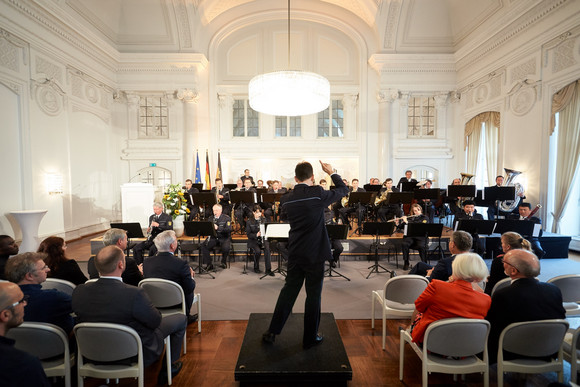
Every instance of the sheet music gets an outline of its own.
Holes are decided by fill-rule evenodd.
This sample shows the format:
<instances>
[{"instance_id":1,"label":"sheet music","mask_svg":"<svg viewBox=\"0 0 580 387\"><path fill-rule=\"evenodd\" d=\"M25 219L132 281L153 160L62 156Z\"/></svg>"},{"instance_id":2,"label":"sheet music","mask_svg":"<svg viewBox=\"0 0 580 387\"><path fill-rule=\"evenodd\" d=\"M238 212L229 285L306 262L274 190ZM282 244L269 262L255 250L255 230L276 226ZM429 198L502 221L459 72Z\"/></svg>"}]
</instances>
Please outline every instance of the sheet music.
<instances>
[{"instance_id":1,"label":"sheet music","mask_svg":"<svg viewBox=\"0 0 580 387\"><path fill-rule=\"evenodd\" d=\"M261 223L260 223L259 227L261 236L265 237L264 238L264 240L267 240L266 230L265 228L265 224Z\"/></svg>"},{"instance_id":2,"label":"sheet music","mask_svg":"<svg viewBox=\"0 0 580 387\"><path fill-rule=\"evenodd\" d=\"M288 238L289 233L290 229L290 224L288 223L273 223L269 224L266 230L266 237L269 238Z\"/></svg>"},{"instance_id":3,"label":"sheet music","mask_svg":"<svg viewBox=\"0 0 580 387\"><path fill-rule=\"evenodd\" d=\"M539 237L539 236L541 229L541 224L534 224L534 227L532 235L534 237Z\"/></svg>"}]
</instances>

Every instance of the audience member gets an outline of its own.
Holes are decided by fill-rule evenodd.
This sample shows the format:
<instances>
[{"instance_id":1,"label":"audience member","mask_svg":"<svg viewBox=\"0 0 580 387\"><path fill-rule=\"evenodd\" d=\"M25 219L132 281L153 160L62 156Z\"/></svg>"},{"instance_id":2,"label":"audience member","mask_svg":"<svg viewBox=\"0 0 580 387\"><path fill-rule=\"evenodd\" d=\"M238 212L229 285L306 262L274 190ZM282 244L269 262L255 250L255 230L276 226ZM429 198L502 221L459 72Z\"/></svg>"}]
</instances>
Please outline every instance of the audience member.
<instances>
[{"instance_id":1,"label":"audience member","mask_svg":"<svg viewBox=\"0 0 580 387\"><path fill-rule=\"evenodd\" d=\"M130 285L137 286L143 278L143 264L138 265L133 257L126 256L126 268L122 275L123 282ZM126 251L128 242L126 230L112 228L105 233L103 237L103 243L105 246L116 245L124 251ZM87 264L87 270L91 279L99 278L99 274L96 268L94 261L95 257L91 256Z\"/></svg>"},{"instance_id":2,"label":"audience member","mask_svg":"<svg viewBox=\"0 0 580 387\"><path fill-rule=\"evenodd\" d=\"M159 278L172 281L180 285L184 292L188 324L197 321L197 315L190 315L190 310L193 302L195 286L194 273L186 261L174 256L174 253L178 245L177 237L173 230L168 230L159 234L154 241L158 251L156 256L147 258L144 262L143 266L143 270L145 278Z\"/></svg>"},{"instance_id":3,"label":"audience member","mask_svg":"<svg viewBox=\"0 0 580 387\"><path fill-rule=\"evenodd\" d=\"M489 364L497 363L497 356L500 334L510 323L550 319L565 319L565 314L561 292L555 285L538 281L535 277L540 274L540 263L537 257L530 251L518 249L507 251L503 259L504 272L512 279L511 285L494 292L491 305L486 318L490 322L491 328L488 341ZM504 359L514 358L512 354L504 351Z\"/></svg>"},{"instance_id":4,"label":"audience member","mask_svg":"<svg viewBox=\"0 0 580 387\"><path fill-rule=\"evenodd\" d=\"M153 305L143 289L122 283L121 275L125 268L125 254L118 246L107 246L100 250L95 259L95 264L101 276L97 281L81 285L74 290L72 300L73 309L80 323L87 322L106 322L126 325L136 330L141 339L143 347L144 365L149 366L158 360L164 349L164 338L170 335L171 355L171 372L174 377L181 370L182 364L179 360L184 335L187 323L187 317L181 314L175 314L162 317L160 313ZM163 368L158 377L158 382L163 383L167 376L167 370Z\"/></svg>"},{"instance_id":5,"label":"audience member","mask_svg":"<svg viewBox=\"0 0 580 387\"><path fill-rule=\"evenodd\" d=\"M458 254L452 264L452 274L448 282L433 280L415 302L416 309L412 321L411 334L414 342L422 343L426 329L432 322L447 318L461 317L468 318L483 319L490 307L491 301L489 296L473 288L473 284L481 281L487 277L489 271L484 261L479 255L472 253Z\"/></svg>"},{"instance_id":6,"label":"audience member","mask_svg":"<svg viewBox=\"0 0 580 387\"><path fill-rule=\"evenodd\" d=\"M19 288L18 286L10 282L0 283L0 375L2 379L1 386L8 387L19 387L24 386L47 387L51 386L46 376L41 363L39 359L25 352L15 348L15 341L6 337L7 332L12 328L19 326L23 322L24 310L27 302L26 297Z\"/></svg>"},{"instance_id":7,"label":"audience member","mask_svg":"<svg viewBox=\"0 0 580 387\"><path fill-rule=\"evenodd\" d=\"M492 261L490 269L490 274L485 288L485 292L490 295L495 285L503 279L508 277L504 270L503 259L505 254L512 249L522 249L531 251L530 243L519 234L515 232L507 232L501 235L501 246L503 253L494 258Z\"/></svg>"},{"instance_id":8,"label":"audience member","mask_svg":"<svg viewBox=\"0 0 580 387\"><path fill-rule=\"evenodd\" d=\"M37 251L37 252L46 254L46 258L44 260L49 269L49 277L65 280L71 282L76 285L78 285L86 282L87 278L80 268L76 260L68 258L65 253L67 248L66 243L63 238L52 236L42 241Z\"/></svg>"},{"instance_id":9,"label":"audience member","mask_svg":"<svg viewBox=\"0 0 580 387\"><path fill-rule=\"evenodd\" d=\"M18 254L19 248L13 238L7 235L0 235L0 279L4 280L6 279L5 274L5 270L6 262L8 261L9 257Z\"/></svg>"},{"instance_id":10,"label":"audience member","mask_svg":"<svg viewBox=\"0 0 580 387\"><path fill-rule=\"evenodd\" d=\"M44 263L45 254L41 253L28 252L12 257L8 262L6 268L6 275L8 280L18 285L24 294L29 297L25 310L24 320L26 321L50 323L59 326L66 332L70 334L74 325L74 321L72 315L71 298L69 295L55 289L42 289L41 285L46 279L50 268Z\"/></svg>"}]
</instances>

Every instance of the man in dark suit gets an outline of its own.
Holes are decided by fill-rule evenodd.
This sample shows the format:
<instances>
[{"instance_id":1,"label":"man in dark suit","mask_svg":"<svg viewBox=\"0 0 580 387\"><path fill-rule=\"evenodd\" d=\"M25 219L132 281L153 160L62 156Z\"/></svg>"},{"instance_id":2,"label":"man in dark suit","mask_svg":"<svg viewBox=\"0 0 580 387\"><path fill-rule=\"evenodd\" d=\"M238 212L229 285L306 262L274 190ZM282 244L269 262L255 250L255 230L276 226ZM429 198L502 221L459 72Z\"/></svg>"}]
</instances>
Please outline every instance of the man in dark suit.
<instances>
[{"instance_id":1,"label":"man in dark suit","mask_svg":"<svg viewBox=\"0 0 580 387\"><path fill-rule=\"evenodd\" d=\"M509 220L510 219L529 221L540 225L543 223L539 217L533 216L530 217L532 211L530 203L521 202L518 207L519 215L513 214L508 216ZM538 237L530 236L526 236L529 241L536 256L540 259L545 255L545 251L541 247ZM539 236L543 235L541 229Z\"/></svg>"},{"instance_id":2,"label":"man in dark suit","mask_svg":"<svg viewBox=\"0 0 580 387\"><path fill-rule=\"evenodd\" d=\"M210 236L202 243L201 250L204 264L206 265L206 270L213 270L214 268L212 262L211 264L210 250L219 244L222 254L222 260L220 266L223 268L227 268L226 263L230 250L231 220L229 216L222 213L222 209L221 205L217 204L213 206L213 214L208 220L213 223L216 233L216 237Z\"/></svg>"},{"instance_id":3,"label":"man in dark suit","mask_svg":"<svg viewBox=\"0 0 580 387\"><path fill-rule=\"evenodd\" d=\"M5 274L5 267L8 260L11 256L18 254L19 251L19 247L16 243L13 238L7 235L0 235L0 279L6 279Z\"/></svg>"},{"instance_id":4,"label":"man in dark suit","mask_svg":"<svg viewBox=\"0 0 580 387\"><path fill-rule=\"evenodd\" d=\"M95 264L101 277L95 282L76 286L72 296L72 306L79 322L103 322L121 324L128 326L136 330L141 339L143 346L144 365L149 366L158 360L164 349L164 338L170 335L171 351L172 374L177 375L182 365L179 359L187 322L186 316L179 314L175 314L162 317L160 313L153 305L143 289L122 283L121 275L125 268L125 254L118 246L107 246L100 250L95 259ZM162 382L166 375L167 370L161 370L158 380Z\"/></svg>"},{"instance_id":5,"label":"man in dark suit","mask_svg":"<svg viewBox=\"0 0 580 387\"><path fill-rule=\"evenodd\" d=\"M512 280L511 286L498 290L493 294L491 306L486 317L491 326L488 342L489 364L496 363L499 343L499 337L502 331L511 323L529 321L552 319L565 319L565 311L562 304L562 293L555 285L538 281L535 277L540 274L540 262L532 252L526 250L514 249L505 254L503 261L504 271ZM504 358L513 358L507 353Z\"/></svg>"},{"instance_id":6,"label":"man in dark suit","mask_svg":"<svg viewBox=\"0 0 580 387\"><path fill-rule=\"evenodd\" d=\"M455 217L455 222L462 220L484 220L482 215L477 213L475 209L475 202L472 200L465 200L463 203L463 210L458 213ZM485 252L484 241L476 234L472 234L474 248L476 253L483 257Z\"/></svg>"},{"instance_id":7,"label":"man in dark suit","mask_svg":"<svg viewBox=\"0 0 580 387\"><path fill-rule=\"evenodd\" d=\"M268 331L263 334L263 341L273 344L276 335L280 334L305 281L306 294L303 339L303 347L306 349L322 342L323 338L318 332L321 306L321 296L324 274L325 262L331 259L330 243L325 225L324 209L331 204L348 193L348 189L340 177L330 164L320 162L323 170L330 175L337 189L326 191L322 187L314 185L314 175L312 165L307 162L300 162L295 169L295 179L297 183L292 191L281 198L281 205L287 214L290 225L288 244L289 255L288 262L288 270L285 284L280 293Z\"/></svg>"},{"instance_id":8,"label":"man in dark suit","mask_svg":"<svg viewBox=\"0 0 580 387\"><path fill-rule=\"evenodd\" d=\"M402 183L405 182L417 183L417 180L413 178L412 177L412 171L408 170L405 173L405 177L401 177L397 185L398 189L402 191Z\"/></svg>"},{"instance_id":9,"label":"man in dark suit","mask_svg":"<svg viewBox=\"0 0 580 387\"><path fill-rule=\"evenodd\" d=\"M366 211L365 206L358 202L351 204L350 201L347 206L340 209L339 214L343 224L349 224L348 219L348 215L354 212L358 213L357 214L357 225L362 231L362 225ZM355 178L356 179L352 179L352 186L349 192L366 192L365 189L359 187L359 180Z\"/></svg>"},{"instance_id":10,"label":"man in dark suit","mask_svg":"<svg viewBox=\"0 0 580 387\"><path fill-rule=\"evenodd\" d=\"M384 183L384 185L381 189L379 195L382 200L379 204L379 208L377 212L377 216L381 222L385 222L391 219L402 216L402 210L400 204L389 204L385 203L387 197L390 192L400 192L398 188L393 187L393 181L391 178L387 178Z\"/></svg>"},{"instance_id":11,"label":"man in dark suit","mask_svg":"<svg viewBox=\"0 0 580 387\"><path fill-rule=\"evenodd\" d=\"M126 256L126 268L122 275L123 282L130 285L137 286L143 278L143 264L139 265L138 266L134 258ZM116 245L124 251L126 251L128 242L126 231L121 229L113 228L105 233L103 237L103 243L105 246ZM94 262L95 256L89 258L87 265L88 274L91 279L100 278Z\"/></svg>"},{"instance_id":12,"label":"man in dark suit","mask_svg":"<svg viewBox=\"0 0 580 387\"><path fill-rule=\"evenodd\" d=\"M178 244L176 235L173 230L168 230L161 233L155 238L155 242L158 252L156 256L147 258L143 264L143 270L145 278L159 278L172 281L180 285L184 292L188 324L197 321L197 315L190 315L190 310L193 302L195 286L194 273L185 260L175 257L174 252L177 248Z\"/></svg>"},{"instance_id":13,"label":"man in dark suit","mask_svg":"<svg viewBox=\"0 0 580 387\"><path fill-rule=\"evenodd\" d=\"M171 216L163 212L163 203L156 202L153 206L154 214L149 217L148 237L147 240L136 245L133 249L133 254L135 261L139 264L143 263L144 250L149 249L149 257L154 256L157 252L156 248L153 241L156 236L163 231L173 229L173 220Z\"/></svg>"},{"instance_id":14,"label":"man in dark suit","mask_svg":"<svg viewBox=\"0 0 580 387\"><path fill-rule=\"evenodd\" d=\"M193 181L190 179L186 179L185 182L185 187L184 187L187 194L187 208L191 211L189 212L187 220L192 222L199 212L199 206L195 204L193 204L192 195L199 192L198 188L193 187Z\"/></svg>"},{"instance_id":15,"label":"man in dark suit","mask_svg":"<svg viewBox=\"0 0 580 387\"><path fill-rule=\"evenodd\" d=\"M217 203L222 206L223 211L226 215L231 213L231 207L229 201L230 200L229 193L229 189L223 186L223 182L221 178L215 178L215 186L211 188L211 193L216 194L216 198L220 201ZM210 213L207 217L211 216Z\"/></svg>"}]
</instances>

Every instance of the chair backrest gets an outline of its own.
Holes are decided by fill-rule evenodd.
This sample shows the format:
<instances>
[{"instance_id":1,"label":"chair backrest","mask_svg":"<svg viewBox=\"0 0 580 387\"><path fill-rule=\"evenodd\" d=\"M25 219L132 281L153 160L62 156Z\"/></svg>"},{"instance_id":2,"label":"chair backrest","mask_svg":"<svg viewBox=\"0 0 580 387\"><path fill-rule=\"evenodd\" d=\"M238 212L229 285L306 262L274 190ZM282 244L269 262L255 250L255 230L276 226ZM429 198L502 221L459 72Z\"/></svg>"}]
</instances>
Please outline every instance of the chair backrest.
<instances>
[{"instance_id":1,"label":"chair backrest","mask_svg":"<svg viewBox=\"0 0 580 387\"><path fill-rule=\"evenodd\" d=\"M148 278L139 282L139 287L143 288L156 308L165 308L184 303L185 298L183 290L180 285L173 281L157 278Z\"/></svg>"},{"instance_id":2,"label":"chair backrest","mask_svg":"<svg viewBox=\"0 0 580 387\"><path fill-rule=\"evenodd\" d=\"M497 282L492 289L491 293L491 297L497 290L510 286L511 284L511 278L509 277L507 278L505 278Z\"/></svg>"},{"instance_id":3,"label":"chair backrest","mask_svg":"<svg viewBox=\"0 0 580 387\"><path fill-rule=\"evenodd\" d=\"M542 320L513 323L509 325L502 331L499 341L499 350L505 350L519 355L535 357L542 357L551 355L559 351L569 325L568 321L561 319L554 319L550 320Z\"/></svg>"},{"instance_id":4,"label":"chair backrest","mask_svg":"<svg viewBox=\"0 0 580 387\"><path fill-rule=\"evenodd\" d=\"M552 278L546 282L553 284L559 288L562 294L563 302L580 302L580 274L571 274L567 275L563 275Z\"/></svg>"},{"instance_id":5,"label":"chair backrest","mask_svg":"<svg viewBox=\"0 0 580 387\"><path fill-rule=\"evenodd\" d=\"M20 326L10 329L5 336L16 341L15 347L34 356L39 358L40 360L52 358L58 356L69 356L68 338L63 329L53 324L36 322L23 322Z\"/></svg>"},{"instance_id":6,"label":"chair backrest","mask_svg":"<svg viewBox=\"0 0 580 387\"><path fill-rule=\"evenodd\" d=\"M417 275L403 275L389 279L385 284L384 289L384 300L397 302L403 304L413 304L418 297L426 288L430 282L425 277Z\"/></svg>"},{"instance_id":7,"label":"chair backrest","mask_svg":"<svg viewBox=\"0 0 580 387\"><path fill-rule=\"evenodd\" d=\"M140 337L134 329L125 325L108 323L81 323L74 326L74 331L77 342L79 356L83 356L91 360L101 362L111 362L138 356L140 362L142 362L142 345Z\"/></svg>"},{"instance_id":8,"label":"chair backrest","mask_svg":"<svg viewBox=\"0 0 580 387\"><path fill-rule=\"evenodd\" d=\"M481 319L453 318L444 319L431 323L426 330L423 348L431 352L446 356L463 357L471 356L486 351L488 337L490 325L488 321Z\"/></svg>"},{"instance_id":9,"label":"chair backrest","mask_svg":"<svg viewBox=\"0 0 580 387\"><path fill-rule=\"evenodd\" d=\"M55 278L47 278L41 285L43 289L55 289L67 294L71 296L74 289L75 289L76 285L69 281Z\"/></svg>"}]
</instances>

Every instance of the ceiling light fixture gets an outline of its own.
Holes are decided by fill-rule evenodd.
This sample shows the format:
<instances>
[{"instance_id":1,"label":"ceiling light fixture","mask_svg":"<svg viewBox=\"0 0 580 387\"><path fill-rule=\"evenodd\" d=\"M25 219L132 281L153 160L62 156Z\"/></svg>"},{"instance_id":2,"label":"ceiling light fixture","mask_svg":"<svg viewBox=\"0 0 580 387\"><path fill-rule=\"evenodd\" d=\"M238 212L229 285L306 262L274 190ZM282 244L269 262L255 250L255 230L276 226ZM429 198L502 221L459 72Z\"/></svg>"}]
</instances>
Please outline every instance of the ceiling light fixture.
<instances>
[{"instance_id":1,"label":"ceiling light fixture","mask_svg":"<svg viewBox=\"0 0 580 387\"><path fill-rule=\"evenodd\" d=\"M285 70L272 72L258 75L251 79L249 86L249 103L251 108L262 113L278 116L299 116L317 113L328 108L330 100L330 85L328 80L319 74L297 70ZM288 69L290 66L290 0L288 0Z\"/></svg>"}]
</instances>

